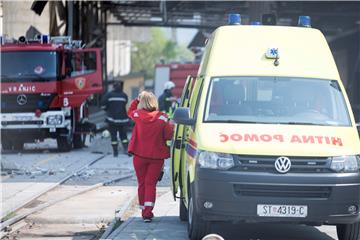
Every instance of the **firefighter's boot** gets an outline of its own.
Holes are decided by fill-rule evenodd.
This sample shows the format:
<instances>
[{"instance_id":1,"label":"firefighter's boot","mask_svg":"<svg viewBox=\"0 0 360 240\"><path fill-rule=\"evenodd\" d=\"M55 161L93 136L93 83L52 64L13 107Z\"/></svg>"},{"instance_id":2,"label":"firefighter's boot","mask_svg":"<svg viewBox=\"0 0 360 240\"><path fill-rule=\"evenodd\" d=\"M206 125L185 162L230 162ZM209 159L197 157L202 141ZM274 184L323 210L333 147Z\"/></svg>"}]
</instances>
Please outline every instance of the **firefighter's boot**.
<instances>
[{"instance_id":1,"label":"firefighter's boot","mask_svg":"<svg viewBox=\"0 0 360 240\"><path fill-rule=\"evenodd\" d=\"M122 141L123 153L129 155L127 156L131 156L132 155L128 153L128 140L124 140Z\"/></svg>"},{"instance_id":2,"label":"firefighter's boot","mask_svg":"<svg viewBox=\"0 0 360 240\"><path fill-rule=\"evenodd\" d=\"M112 143L111 146L112 144L113 151L113 155L114 157L118 157L118 144L116 143L117 144Z\"/></svg>"}]
</instances>

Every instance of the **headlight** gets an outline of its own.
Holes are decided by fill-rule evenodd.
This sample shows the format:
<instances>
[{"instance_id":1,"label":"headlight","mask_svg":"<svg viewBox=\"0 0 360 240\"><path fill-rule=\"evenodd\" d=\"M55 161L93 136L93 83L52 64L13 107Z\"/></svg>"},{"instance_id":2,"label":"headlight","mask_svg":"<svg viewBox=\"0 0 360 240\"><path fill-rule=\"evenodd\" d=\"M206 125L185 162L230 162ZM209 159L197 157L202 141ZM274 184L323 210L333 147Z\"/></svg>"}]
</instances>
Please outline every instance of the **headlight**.
<instances>
[{"instance_id":1,"label":"headlight","mask_svg":"<svg viewBox=\"0 0 360 240\"><path fill-rule=\"evenodd\" d=\"M61 125L63 121L63 119L62 115L58 115L60 114L56 115L52 115L47 117L47 124L50 125Z\"/></svg>"},{"instance_id":2,"label":"headlight","mask_svg":"<svg viewBox=\"0 0 360 240\"><path fill-rule=\"evenodd\" d=\"M360 157L358 156L353 155L349 155L347 156L342 156L332 157L331 165L331 169L337 172L347 172L345 173L352 172L357 172L359 171L360 161Z\"/></svg>"},{"instance_id":3,"label":"headlight","mask_svg":"<svg viewBox=\"0 0 360 240\"><path fill-rule=\"evenodd\" d=\"M200 165L200 167L205 168L217 169L221 169L225 170L230 168L234 166L234 161L232 155L224 153L218 153L214 152L202 151L198 156L198 161Z\"/></svg>"}]
</instances>

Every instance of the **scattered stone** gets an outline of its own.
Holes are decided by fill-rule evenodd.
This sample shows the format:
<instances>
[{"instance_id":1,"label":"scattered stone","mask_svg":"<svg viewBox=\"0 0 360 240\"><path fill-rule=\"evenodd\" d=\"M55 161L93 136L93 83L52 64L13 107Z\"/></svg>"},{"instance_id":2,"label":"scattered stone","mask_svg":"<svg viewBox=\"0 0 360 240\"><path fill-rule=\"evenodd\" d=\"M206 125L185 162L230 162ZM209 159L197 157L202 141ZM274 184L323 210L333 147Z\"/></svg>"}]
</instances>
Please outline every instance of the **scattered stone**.
<instances>
[{"instance_id":1,"label":"scattered stone","mask_svg":"<svg viewBox=\"0 0 360 240\"><path fill-rule=\"evenodd\" d=\"M4 170L20 170L20 168L18 164L12 161L2 161L1 164L1 169Z\"/></svg>"}]
</instances>

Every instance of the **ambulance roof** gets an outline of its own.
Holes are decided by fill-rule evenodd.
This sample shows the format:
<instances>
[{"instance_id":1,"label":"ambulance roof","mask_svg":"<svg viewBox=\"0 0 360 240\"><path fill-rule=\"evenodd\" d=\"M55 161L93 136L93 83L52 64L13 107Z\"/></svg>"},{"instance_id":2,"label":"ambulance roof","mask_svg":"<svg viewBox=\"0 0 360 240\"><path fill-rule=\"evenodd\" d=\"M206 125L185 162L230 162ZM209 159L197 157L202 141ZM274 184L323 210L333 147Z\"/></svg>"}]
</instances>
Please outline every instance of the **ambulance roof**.
<instances>
[{"instance_id":1,"label":"ambulance roof","mask_svg":"<svg viewBox=\"0 0 360 240\"><path fill-rule=\"evenodd\" d=\"M271 26L254 26L232 25L217 28L209 39L199 71L199 75L214 76L285 76L304 77L328 79L340 79L334 60L325 38L319 30L311 28L297 27ZM275 67L274 63L275 59L267 59L265 55L269 48L277 48L279 55L279 65Z\"/></svg>"}]
</instances>

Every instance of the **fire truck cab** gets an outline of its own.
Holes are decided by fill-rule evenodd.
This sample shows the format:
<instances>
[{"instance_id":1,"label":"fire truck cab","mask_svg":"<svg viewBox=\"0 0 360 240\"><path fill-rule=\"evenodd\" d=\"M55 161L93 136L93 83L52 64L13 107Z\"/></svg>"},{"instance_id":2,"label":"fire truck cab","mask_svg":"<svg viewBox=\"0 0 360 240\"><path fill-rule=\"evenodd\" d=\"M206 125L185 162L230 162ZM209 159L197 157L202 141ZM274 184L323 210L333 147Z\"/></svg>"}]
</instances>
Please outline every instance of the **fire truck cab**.
<instances>
[{"instance_id":1,"label":"fire truck cab","mask_svg":"<svg viewBox=\"0 0 360 240\"><path fill-rule=\"evenodd\" d=\"M44 35L34 40L28 40L21 36L18 41L9 41L2 39L1 50L1 81L0 85L1 93L1 126L2 150L22 150L24 143L47 138L56 138L59 151L69 151L73 147L78 148L83 146L86 135L89 130L87 101L93 94L102 92L102 73L100 49L94 48L83 48L80 41L75 41L68 37L51 37Z\"/></svg>"}]
</instances>

